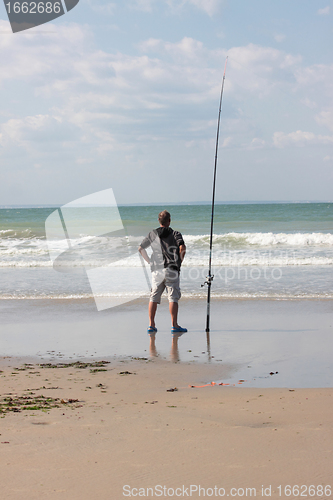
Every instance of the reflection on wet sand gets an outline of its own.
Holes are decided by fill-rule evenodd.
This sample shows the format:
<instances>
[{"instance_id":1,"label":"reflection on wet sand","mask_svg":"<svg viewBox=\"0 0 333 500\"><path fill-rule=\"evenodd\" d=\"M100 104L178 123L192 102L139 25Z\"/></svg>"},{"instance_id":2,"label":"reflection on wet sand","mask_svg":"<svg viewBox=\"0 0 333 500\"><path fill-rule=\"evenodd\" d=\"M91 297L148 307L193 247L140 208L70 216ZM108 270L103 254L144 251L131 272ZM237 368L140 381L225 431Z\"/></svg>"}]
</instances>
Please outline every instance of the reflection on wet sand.
<instances>
[{"instance_id":1,"label":"reflection on wet sand","mask_svg":"<svg viewBox=\"0 0 333 500\"><path fill-rule=\"evenodd\" d=\"M183 335L182 333L172 334L170 357L170 361L176 362L180 361L179 353L178 342L179 337ZM157 357L159 356L158 352L156 348L156 333L151 333L153 334L149 334L150 340L149 348L150 356L153 357Z\"/></svg>"},{"instance_id":2,"label":"reflection on wet sand","mask_svg":"<svg viewBox=\"0 0 333 500\"><path fill-rule=\"evenodd\" d=\"M156 334L154 333L150 334L149 333L150 343L149 348L150 356L153 357L157 357L158 355L158 353L156 349L156 345L155 342L156 338Z\"/></svg>"}]
</instances>

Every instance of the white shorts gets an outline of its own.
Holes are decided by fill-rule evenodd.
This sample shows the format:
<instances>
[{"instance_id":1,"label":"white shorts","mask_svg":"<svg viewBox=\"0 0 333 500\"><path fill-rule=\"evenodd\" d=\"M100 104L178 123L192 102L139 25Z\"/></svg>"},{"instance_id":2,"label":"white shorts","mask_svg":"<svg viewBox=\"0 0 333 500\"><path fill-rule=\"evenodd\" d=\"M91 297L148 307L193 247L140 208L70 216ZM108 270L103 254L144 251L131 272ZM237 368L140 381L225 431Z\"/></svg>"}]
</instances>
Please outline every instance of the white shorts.
<instances>
[{"instance_id":1,"label":"white shorts","mask_svg":"<svg viewBox=\"0 0 333 500\"><path fill-rule=\"evenodd\" d=\"M150 302L154 302L160 304L161 300L161 296L166 288L169 302L174 302L178 303L178 301L181 297L179 271L168 268L163 268L165 269L157 270L152 272L152 286L150 298Z\"/></svg>"}]
</instances>

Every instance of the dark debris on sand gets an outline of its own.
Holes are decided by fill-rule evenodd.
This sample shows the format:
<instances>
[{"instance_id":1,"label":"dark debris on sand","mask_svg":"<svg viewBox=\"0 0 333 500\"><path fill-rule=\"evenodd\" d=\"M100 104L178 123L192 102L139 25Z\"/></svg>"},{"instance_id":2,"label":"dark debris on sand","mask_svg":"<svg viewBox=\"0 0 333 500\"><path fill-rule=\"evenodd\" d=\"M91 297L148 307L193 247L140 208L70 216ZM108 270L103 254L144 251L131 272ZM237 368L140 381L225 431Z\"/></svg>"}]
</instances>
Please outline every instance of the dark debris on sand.
<instances>
[{"instance_id":1,"label":"dark debris on sand","mask_svg":"<svg viewBox=\"0 0 333 500\"><path fill-rule=\"evenodd\" d=\"M100 368L106 371L105 366L111 362L109 361L103 361L89 362L85 362L75 361L77 362L63 363L64 362L54 364L50 363L42 363L38 364L39 367L44 368L69 368L67 367L83 369L90 367L88 368L94 369L94 371L103 371L97 369Z\"/></svg>"},{"instance_id":2,"label":"dark debris on sand","mask_svg":"<svg viewBox=\"0 0 333 500\"><path fill-rule=\"evenodd\" d=\"M74 407L82 407L81 403L78 406L79 400L77 399L65 399L46 397L42 395L38 396L17 396L13 397L9 396L1 398L0 401L0 414L3 419L5 415L11 412L19 413L23 411L34 411L38 410L47 411L53 408L59 408L65 406L63 405Z\"/></svg>"}]
</instances>

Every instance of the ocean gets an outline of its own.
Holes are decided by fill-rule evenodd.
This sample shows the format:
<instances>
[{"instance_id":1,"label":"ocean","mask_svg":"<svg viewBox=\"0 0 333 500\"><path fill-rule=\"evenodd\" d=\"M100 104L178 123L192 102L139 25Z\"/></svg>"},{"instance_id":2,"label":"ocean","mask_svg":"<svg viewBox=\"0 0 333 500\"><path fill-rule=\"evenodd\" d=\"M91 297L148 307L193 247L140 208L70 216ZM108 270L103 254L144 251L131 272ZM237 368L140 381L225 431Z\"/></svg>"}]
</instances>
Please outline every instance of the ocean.
<instances>
[{"instance_id":1,"label":"ocean","mask_svg":"<svg viewBox=\"0 0 333 500\"><path fill-rule=\"evenodd\" d=\"M105 284L99 295L122 296L132 299L149 296L149 267L143 268L137 249L144 236L152 229L158 226L157 216L160 211L166 208L172 215L171 227L182 233L187 247L187 252L181 273L182 297L186 299L206 297L207 289L203 285L208 270L209 240L211 209L209 205L181 205L169 206L120 206L119 211L125 231L91 236L87 222L87 231L82 230L72 242L72 249L61 254L63 242L46 238L45 221L56 208L52 207L31 208L5 207L0 209L0 274L1 278L0 299L86 299L94 296L87 274L92 269L109 267L113 269L112 285ZM294 299L333 299L333 203L279 203L275 204L217 204L215 208L214 230L212 298L221 299L253 299L257 298L283 300ZM57 247L60 255L54 266L50 258L49 250ZM101 218L106 217L101 207Z\"/></svg>"}]
</instances>

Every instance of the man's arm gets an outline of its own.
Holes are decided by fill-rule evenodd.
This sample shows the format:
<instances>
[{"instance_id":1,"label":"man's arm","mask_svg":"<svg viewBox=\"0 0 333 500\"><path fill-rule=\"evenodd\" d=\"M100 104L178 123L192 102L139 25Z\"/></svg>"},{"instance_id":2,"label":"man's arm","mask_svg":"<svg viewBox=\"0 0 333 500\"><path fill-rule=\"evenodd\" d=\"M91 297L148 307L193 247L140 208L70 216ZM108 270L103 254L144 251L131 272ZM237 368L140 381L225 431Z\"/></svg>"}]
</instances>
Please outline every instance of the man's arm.
<instances>
[{"instance_id":1,"label":"man's arm","mask_svg":"<svg viewBox=\"0 0 333 500\"><path fill-rule=\"evenodd\" d=\"M150 260L148 255L145 249L140 246L138 250L144 259L148 264L150 264Z\"/></svg>"},{"instance_id":2,"label":"man's arm","mask_svg":"<svg viewBox=\"0 0 333 500\"><path fill-rule=\"evenodd\" d=\"M180 245L179 247L181 262L183 262L185 255L186 251L186 247L184 243L183 245Z\"/></svg>"}]
</instances>

